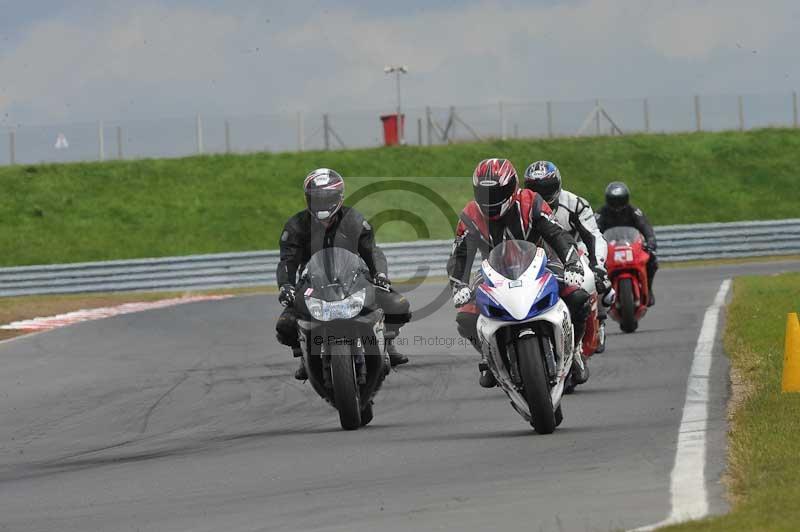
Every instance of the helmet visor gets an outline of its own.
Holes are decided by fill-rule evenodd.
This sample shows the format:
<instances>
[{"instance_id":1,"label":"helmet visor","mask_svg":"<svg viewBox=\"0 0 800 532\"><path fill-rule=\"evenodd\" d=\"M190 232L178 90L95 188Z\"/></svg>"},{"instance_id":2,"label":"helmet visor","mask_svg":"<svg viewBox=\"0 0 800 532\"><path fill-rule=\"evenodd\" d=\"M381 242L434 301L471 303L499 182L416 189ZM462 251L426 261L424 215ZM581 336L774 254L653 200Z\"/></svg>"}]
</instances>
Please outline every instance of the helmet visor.
<instances>
[{"instance_id":1,"label":"helmet visor","mask_svg":"<svg viewBox=\"0 0 800 532\"><path fill-rule=\"evenodd\" d=\"M560 192L560 183L555 179L537 179L528 181L528 188L541 195L546 202L550 204L556 201Z\"/></svg>"},{"instance_id":2,"label":"helmet visor","mask_svg":"<svg viewBox=\"0 0 800 532\"><path fill-rule=\"evenodd\" d=\"M609 195L607 198L607 203L610 208L614 210L620 210L624 209L627 205L629 200L627 195Z\"/></svg>"},{"instance_id":3,"label":"helmet visor","mask_svg":"<svg viewBox=\"0 0 800 532\"><path fill-rule=\"evenodd\" d=\"M323 220L330 218L341 206L343 199L343 191L339 189L315 189L306 192L306 200L309 211L318 219Z\"/></svg>"},{"instance_id":4,"label":"helmet visor","mask_svg":"<svg viewBox=\"0 0 800 532\"><path fill-rule=\"evenodd\" d=\"M491 185L476 185L474 188L476 202L485 216L492 217L500 216L503 212L504 208L508 203L514 192L516 187L516 183L512 181L505 185L500 186L495 183Z\"/></svg>"}]
</instances>

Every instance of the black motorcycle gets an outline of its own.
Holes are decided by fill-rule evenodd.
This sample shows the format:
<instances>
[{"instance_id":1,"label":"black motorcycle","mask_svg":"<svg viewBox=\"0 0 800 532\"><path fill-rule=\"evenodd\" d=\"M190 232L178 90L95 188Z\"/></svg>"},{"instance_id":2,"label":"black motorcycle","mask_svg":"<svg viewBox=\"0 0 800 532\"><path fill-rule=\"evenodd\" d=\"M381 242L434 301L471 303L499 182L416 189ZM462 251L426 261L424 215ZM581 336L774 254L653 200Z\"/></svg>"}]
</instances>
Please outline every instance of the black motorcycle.
<instances>
[{"instance_id":1,"label":"black motorcycle","mask_svg":"<svg viewBox=\"0 0 800 532\"><path fill-rule=\"evenodd\" d=\"M385 347L383 311L375 304L375 287L370 281L369 270L362 259L350 251L335 247L321 250L311 257L300 278L295 305L298 313L298 331L309 381L318 394L338 410L341 425L344 430L353 430L368 424L373 418L373 399L389 370Z\"/></svg>"}]
</instances>

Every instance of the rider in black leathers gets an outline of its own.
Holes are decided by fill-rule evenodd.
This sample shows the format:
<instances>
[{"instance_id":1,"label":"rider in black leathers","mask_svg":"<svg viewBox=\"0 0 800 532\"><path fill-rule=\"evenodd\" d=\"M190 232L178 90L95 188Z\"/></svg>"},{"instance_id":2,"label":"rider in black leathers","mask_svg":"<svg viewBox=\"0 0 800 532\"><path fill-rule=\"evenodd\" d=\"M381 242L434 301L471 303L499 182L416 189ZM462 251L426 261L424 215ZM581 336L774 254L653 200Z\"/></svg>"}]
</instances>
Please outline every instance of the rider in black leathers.
<instances>
[{"instance_id":1,"label":"rider in black leathers","mask_svg":"<svg viewBox=\"0 0 800 532\"><path fill-rule=\"evenodd\" d=\"M369 269L373 283L379 288L375 292L376 303L385 313L387 349L392 366L408 362L408 358L397 352L394 341L401 326L408 322L411 316L409 302L392 288L387 273L387 264L385 256L375 242L372 228L365 218L355 210L342 205L344 193L344 182L341 176L333 170L322 168L307 175L304 186L308 208L292 216L286 223L280 237L280 261L276 271L277 283L280 289L279 300L285 307L276 324L277 338L279 342L292 348L295 357L301 357L297 328L297 313L294 307L295 289L298 274L314 253L327 247L340 247L357 254L363 259ZM304 380L308 377L302 360L294 376L299 380Z\"/></svg>"},{"instance_id":2,"label":"rider in black leathers","mask_svg":"<svg viewBox=\"0 0 800 532\"><path fill-rule=\"evenodd\" d=\"M652 306L655 301L653 293L653 282L655 273L658 269L657 248L656 237L652 226L642 210L630 204L630 193L628 187L623 182L612 182L607 187L605 193L606 204L596 213L597 223L600 231L604 232L613 227L622 226L635 227L644 237L646 250L651 255L647 265L647 271L650 299L647 306Z\"/></svg>"}]
</instances>

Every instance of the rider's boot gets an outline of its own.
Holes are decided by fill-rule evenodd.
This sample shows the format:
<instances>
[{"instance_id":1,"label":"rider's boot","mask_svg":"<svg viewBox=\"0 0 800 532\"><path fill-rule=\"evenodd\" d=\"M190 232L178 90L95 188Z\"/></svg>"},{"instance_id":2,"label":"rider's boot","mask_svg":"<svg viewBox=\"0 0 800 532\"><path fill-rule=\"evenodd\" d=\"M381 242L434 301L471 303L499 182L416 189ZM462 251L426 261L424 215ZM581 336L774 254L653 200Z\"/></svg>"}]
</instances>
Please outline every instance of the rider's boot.
<instances>
[{"instance_id":1,"label":"rider's boot","mask_svg":"<svg viewBox=\"0 0 800 532\"><path fill-rule=\"evenodd\" d=\"M583 384L589 379L589 371L584 359L582 352L582 342L586 327L585 321L580 323L573 323L575 338L574 352L572 368L572 374L574 383L578 385Z\"/></svg>"},{"instance_id":2,"label":"rider's boot","mask_svg":"<svg viewBox=\"0 0 800 532\"><path fill-rule=\"evenodd\" d=\"M488 364L484 357L479 364L479 368L480 374L479 383L481 387L486 388L494 388L497 384L496 380L493 374L489 368Z\"/></svg>"},{"instance_id":3,"label":"rider's boot","mask_svg":"<svg viewBox=\"0 0 800 532\"><path fill-rule=\"evenodd\" d=\"M576 347L572 365L572 377L575 384L583 384L589 380L589 371L588 367L585 363L580 347Z\"/></svg>"},{"instance_id":4,"label":"rider's boot","mask_svg":"<svg viewBox=\"0 0 800 532\"><path fill-rule=\"evenodd\" d=\"M307 371L305 367L304 360L302 357L302 351L300 347L292 347L293 356L296 358L300 357L300 364L298 368L295 372L294 377L298 380L304 381L308 379Z\"/></svg>"},{"instance_id":5,"label":"rider's boot","mask_svg":"<svg viewBox=\"0 0 800 532\"><path fill-rule=\"evenodd\" d=\"M652 288L649 293L649 300L647 305L648 307L652 307L654 305L655 301L654 294L652 290Z\"/></svg>"},{"instance_id":6,"label":"rider's boot","mask_svg":"<svg viewBox=\"0 0 800 532\"><path fill-rule=\"evenodd\" d=\"M398 352L398 351L395 345L395 339L386 340L386 350L389 357L390 365L393 367L400 365L405 364L409 361L408 357Z\"/></svg>"},{"instance_id":7,"label":"rider's boot","mask_svg":"<svg viewBox=\"0 0 800 532\"><path fill-rule=\"evenodd\" d=\"M299 380L304 381L308 379L308 374L303 360L301 358L300 364L298 368L294 374L295 379Z\"/></svg>"},{"instance_id":8,"label":"rider's boot","mask_svg":"<svg viewBox=\"0 0 800 532\"><path fill-rule=\"evenodd\" d=\"M597 354L605 352L606 340L606 320L602 319L599 323L599 327L598 334L599 339L598 346L595 351Z\"/></svg>"}]
</instances>

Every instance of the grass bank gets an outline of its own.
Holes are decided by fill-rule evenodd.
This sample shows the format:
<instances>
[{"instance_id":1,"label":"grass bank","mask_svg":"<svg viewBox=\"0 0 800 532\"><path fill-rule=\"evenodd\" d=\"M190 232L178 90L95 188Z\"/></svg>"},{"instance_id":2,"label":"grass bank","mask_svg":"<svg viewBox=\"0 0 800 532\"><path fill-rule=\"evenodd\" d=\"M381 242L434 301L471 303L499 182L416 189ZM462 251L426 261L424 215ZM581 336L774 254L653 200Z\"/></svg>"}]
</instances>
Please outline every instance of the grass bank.
<instances>
[{"instance_id":1,"label":"grass bank","mask_svg":"<svg viewBox=\"0 0 800 532\"><path fill-rule=\"evenodd\" d=\"M673 531L749 531L754 530L795 531L800 525L800 413L800 394L781 394L784 332L787 313L800 311L800 273L777 276L740 278L735 280L733 301L728 308L724 342L726 351L731 359L734 375L735 397L741 401L735 404L729 438L729 490L734 505L728 515L663 529Z\"/></svg>"},{"instance_id":2,"label":"grass bank","mask_svg":"<svg viewBox=\"0 0 800 532\"><path fill-rule=\"evenodd\" d=\"M325 165L337 169L348 179L348 192L392 177L411 178L414 190L375 192L357 205L370 216L379 215L379 240L385 242L423 237L448 238L451 232L448 210L430 200L438 196L456 212L472 194L468 177L477 161L490 156L508 156L521 172L528 162L545 157L559 164L568 187L598 205L607 182L621 178L631 186L634 201L658 224L796 217L796 207L800 202L800 131L773 129L760 131L493 142L434 147L384 148L331 152L202 156L181 159L0 167L0 265L39 264L275 248L284 219L304 206L299 184L308 170Z\"/></svg>"}]
</instances>

